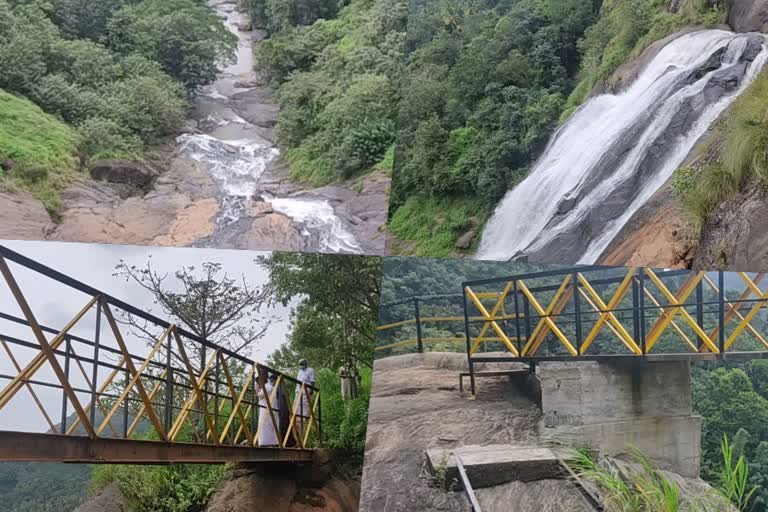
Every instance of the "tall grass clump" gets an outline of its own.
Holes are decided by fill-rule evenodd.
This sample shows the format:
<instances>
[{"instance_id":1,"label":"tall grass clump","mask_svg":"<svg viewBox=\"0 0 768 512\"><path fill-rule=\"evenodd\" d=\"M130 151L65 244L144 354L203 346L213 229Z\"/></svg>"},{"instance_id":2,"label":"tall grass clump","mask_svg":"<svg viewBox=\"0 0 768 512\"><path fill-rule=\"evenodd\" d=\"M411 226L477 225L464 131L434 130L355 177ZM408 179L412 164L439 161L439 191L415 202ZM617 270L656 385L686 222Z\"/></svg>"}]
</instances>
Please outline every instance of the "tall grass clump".
<instances>
[{"instance_id":1,"label":"tall grass clump","mask_svg":"<svg viewBox=\"0 0 768 512\"><path fill-rule=\"evenodd\" d=\"M735 101L728 115L720 124L718 131L723 140L718 161L703 166L695 178L695 185L680 195L682 201L691 218L695 228L700 229L709 217L720 204L732 198L748 184L753 183L765 187L768 183L768 100L768 71L763 71L744 93Z\"/></svg>"},{"instance_id":2,"label":"tall grass clump","mask_svg":"<svg viewBox=\"0 0 768 512\"><path fill-rule=\"evenodd\" d=\"M751 504L754 496L757 490L757 487L749 485L749 466L743 454L737 454L733 446L729 441L728 437L724 435L721 444L722 464L719 475L720 482L719 489L722 495L741 511L747 511L751 509Z\"/></svg>"},{"instance_id":3,"label":"tall grass clump","mask_svg":"<svg viewBox=\"0 0 768 512\"><path fill-rule=\"evenodd\" d=\"M595 484L599 490L606 510L610 512L711 512L722 510L722 500L714 491L708 495L683 500L678 486L654 468L648 458L638 448L630 447L629 454L635 468L622 472L599 464L587 450L575 450L568 463L580 477Z\"/></svg>"}]
</instances>

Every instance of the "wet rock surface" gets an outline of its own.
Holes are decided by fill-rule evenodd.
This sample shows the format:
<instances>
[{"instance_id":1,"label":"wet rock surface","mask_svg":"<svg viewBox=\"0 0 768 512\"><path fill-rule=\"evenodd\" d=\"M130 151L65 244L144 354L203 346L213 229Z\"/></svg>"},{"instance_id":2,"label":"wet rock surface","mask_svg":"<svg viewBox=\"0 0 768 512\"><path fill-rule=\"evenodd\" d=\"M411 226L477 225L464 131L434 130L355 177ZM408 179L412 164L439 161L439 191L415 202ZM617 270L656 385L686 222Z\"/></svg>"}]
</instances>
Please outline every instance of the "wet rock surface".
<instances>
[{"instance_id":1,"label":"wet rock surface","mask_svg":"<svg viewBox=\"0 0 768 512\"><path fill-rule=\"evenodd\" d=\"M707 113L710 106L716 104L723 98L732 97L745 80L748 67L763 47L764 37L757 34L744 36L744 47L739 49L735 60L726 62L727 49L723 48L717 50L687 75L680 75L663 97L637 116L610 145L579 185L573 195L561 202L560 207L542 230L542 241L519 254L527 256L532 261L547 263L577 262L574 258L588 253L593 242L603 239L613 223L636 201L640 191L652 189L658 170L666 167L678 157L680 141L687 137ZM611 179L615 181L609 194L600 199L598 208L595 204L594 192ZM685 95L670 103L669 99L676 91L695 83L698 93ZM620 180L615 178L616 171L630 164L634 170ZM640 155L635 152L639 141L645 139L645 147ZM657 125L658 120L668 117L664 125ZM576 204L583 208L576 213Z\"/></svg>"},{"instance_id":2,"label":"wet rock surface","mask_svg":"<svg viewBox=\"0 0 768 512\"><path fill-rule=\"evenodd\" d=\"M726 5L728 9L728 23L736 32L768 32L768 0L726 0Z\"/></svg>"}]
</instances>

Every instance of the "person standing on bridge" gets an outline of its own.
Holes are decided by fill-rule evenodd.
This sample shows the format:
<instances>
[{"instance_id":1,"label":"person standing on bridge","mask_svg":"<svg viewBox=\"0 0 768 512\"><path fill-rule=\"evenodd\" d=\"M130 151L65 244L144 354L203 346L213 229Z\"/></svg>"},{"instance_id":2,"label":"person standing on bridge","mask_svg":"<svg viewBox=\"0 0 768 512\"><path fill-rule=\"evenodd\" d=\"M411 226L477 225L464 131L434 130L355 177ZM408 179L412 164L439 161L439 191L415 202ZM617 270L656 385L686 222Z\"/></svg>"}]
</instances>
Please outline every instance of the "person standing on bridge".
<instances>
[{"instance_id":1,"label":"person standing on bridge","mask_svg":"<svg viewBox=\"0 0 768 512\"><path fill-rule=\"evenodd\" d=\"M275 426L280 424L280 413L275 399L273 400L276 378L275 373L270 373L263 392L260 388L258 392L260 411L265 415L263 421L261 430L258 437L258 446L263 447L271 447L280 446L280 441ZM270 415L270 406L274 416L274 424Z\"/></svg>"},{"instance_id":2,"label":"person standing on bridge","mask_svg":"<svg viewBox=\"0 0 768 512\"><path fill-rule=\"evenodd\" d=\"M315 386L315 377L314 370L308 366L307 360L302 358L299 362L300 368L296 378L299 382L296 387L296 398L300 400L297 412L297 422L300 426L299 431L303 438L306 423L309 421L311 409L312 388ZM303 392L301 388L301 383L305 384Z\"/></svg>"}]
</instances>

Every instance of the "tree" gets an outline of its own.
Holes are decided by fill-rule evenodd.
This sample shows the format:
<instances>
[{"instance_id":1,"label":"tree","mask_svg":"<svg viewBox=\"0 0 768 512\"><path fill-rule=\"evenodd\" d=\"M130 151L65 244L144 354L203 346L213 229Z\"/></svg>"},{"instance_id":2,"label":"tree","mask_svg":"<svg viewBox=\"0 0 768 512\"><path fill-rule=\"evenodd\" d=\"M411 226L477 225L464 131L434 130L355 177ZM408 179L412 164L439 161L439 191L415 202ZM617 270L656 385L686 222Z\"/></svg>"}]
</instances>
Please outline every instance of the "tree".
<instances>
[{"instance_id":1,"label":"tree","mask_svg":"<svg viewBox=\"0 0 768 512\"><path fill-rule=\"evenodd\" d=\"M108 47L122 54L137 53L160 63L165 71L182 84L191 92L215 80L220 71L220 65L233 61L238 38L231 33L211 9L202 3L191 0L145 0L139 4L126 6L115 13L109 21L106 38Z\"/></svg>"},{"instance_id":2,"label":"tree","mask_svg":"<svg viewBox=\"0 0 768 512\"><path fill-rule=\"evenodd\" d=\"M291 337L289 350L312 350L327 351L327 364L335 364L349 356L368 364L372 359L379 305L382 259L377 257L289 253L275 253L269 256L261 257L256 261L269 271L272 299L284 304L299 296L304 299L294 314L293 322L294 332ZM281 355L283 361L291 361L290 351Z\"/></svg>"},{"instance_id":3,"label":"tree","mask_svg":"<svg viewBox=\"0 0 768 512\"><path fill-rule=\"evenodd\" d=\"M138 284L154 295L154 302L159 308L165 318L203 339L237 353L245 351L265 335L272 319L264 312L269 308L272 291L269 286L253 287L243 274L239 281L223 272L220 263L204 262L198 270L195 266L183 267L175 272L171 282L167 273L161 274L153 268L150 257L144 267L129 265L122 260L116 267L115 276ZM154 344L159 334L156 329L147 322L125 313L121 316L124 322L131 326L136 334Z\"/></svg>"}]
</instances>

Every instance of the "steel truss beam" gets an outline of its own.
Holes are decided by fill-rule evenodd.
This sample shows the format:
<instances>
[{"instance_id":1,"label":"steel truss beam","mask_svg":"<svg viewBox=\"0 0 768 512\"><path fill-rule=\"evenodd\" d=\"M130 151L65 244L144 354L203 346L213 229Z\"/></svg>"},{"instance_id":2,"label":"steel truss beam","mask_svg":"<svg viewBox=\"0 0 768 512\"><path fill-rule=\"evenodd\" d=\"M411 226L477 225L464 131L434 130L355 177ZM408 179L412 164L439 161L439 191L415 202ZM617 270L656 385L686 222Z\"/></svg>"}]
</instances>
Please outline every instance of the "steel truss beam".
<instances>
[{"instance_id":1,"label":"steel truss beam","mask_svg":"<svg viewBox=\"0 0 768 512\"><path fill-rule=\"evenodd\" d=\"M0 460L20 462L118 463L123 464L160 464L183 463L220 464L231 462L310 462L312 458L312 450L287 448L257 448L246 446L224 446L117 439L90 439L83 437L54 434L29 433L0 431Z\"/></svg>"}]
</instances>

